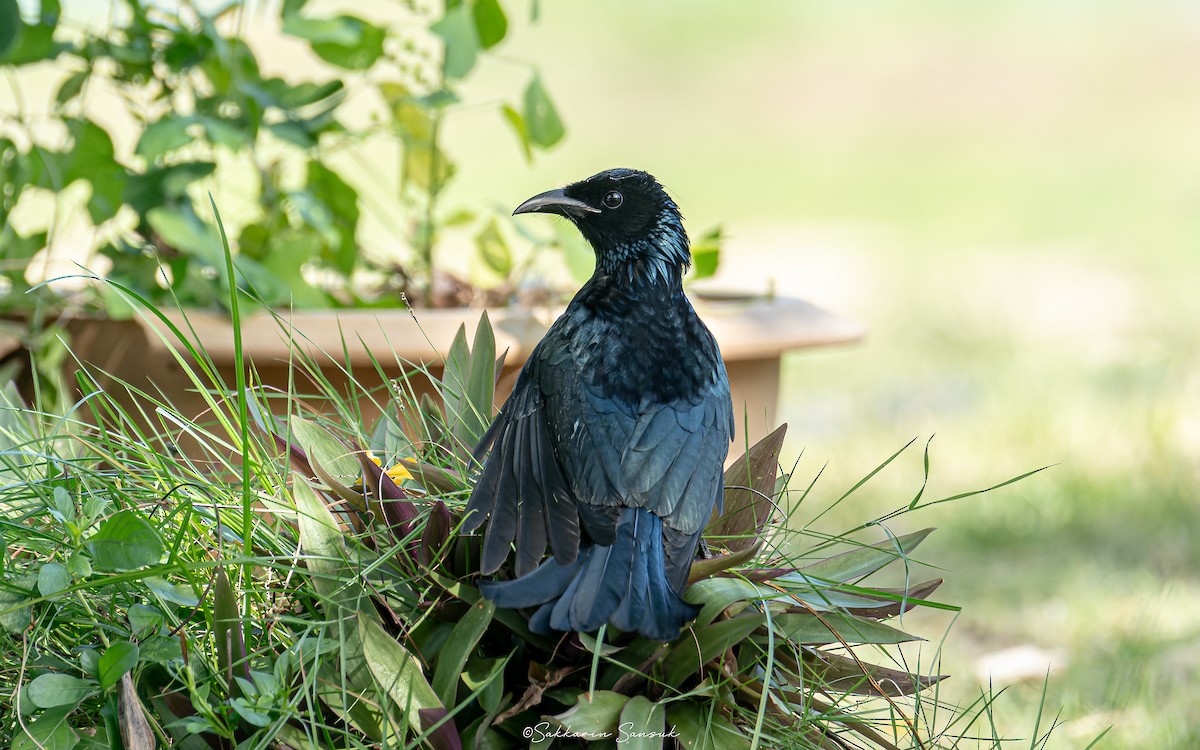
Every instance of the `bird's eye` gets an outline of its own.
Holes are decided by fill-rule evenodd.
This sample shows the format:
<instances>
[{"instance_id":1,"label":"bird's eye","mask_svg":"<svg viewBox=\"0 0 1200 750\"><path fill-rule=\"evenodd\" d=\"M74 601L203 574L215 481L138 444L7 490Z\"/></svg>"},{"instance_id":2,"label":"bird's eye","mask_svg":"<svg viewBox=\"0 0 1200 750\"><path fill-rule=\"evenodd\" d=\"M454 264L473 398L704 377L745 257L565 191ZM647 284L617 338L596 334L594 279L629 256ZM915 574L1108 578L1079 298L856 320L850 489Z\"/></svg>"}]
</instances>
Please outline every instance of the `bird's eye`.
<instances>
[{"instance_id":1,"label":"bird's eye","mask_svg":"<svg viewBox=\"0 0 1200 750\"><path fill-rule=\"evenodd\" d=\"M605 194L602 200L602 204L609 209L615 209L622 205L623 201L623 197L621 193L617 191L610 191Z\"/></svg>"}]
</instances>

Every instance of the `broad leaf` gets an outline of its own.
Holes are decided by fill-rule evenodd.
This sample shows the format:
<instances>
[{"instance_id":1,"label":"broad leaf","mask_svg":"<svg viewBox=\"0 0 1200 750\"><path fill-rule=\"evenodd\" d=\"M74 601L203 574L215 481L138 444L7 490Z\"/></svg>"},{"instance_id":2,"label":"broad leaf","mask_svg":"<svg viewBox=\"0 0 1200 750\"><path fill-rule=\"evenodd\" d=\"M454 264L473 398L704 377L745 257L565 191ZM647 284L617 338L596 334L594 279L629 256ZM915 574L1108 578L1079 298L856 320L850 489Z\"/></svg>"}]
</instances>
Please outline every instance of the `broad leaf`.
<instances>
[{"instance_id":1,"label":"broad leaf","mask_svg":"<svg viewBox=\"0 0 1200 750\"><path fill-rule=\"evenodd\" d=\"M145 586L164 600L171 603L187 607L193 607L199 604L199 598L191 585L186 583L173 584L162 578L154 576L143 579Z\"/></svg>"},{"instance_id":2,"label":"broad leaf","mask_svg":"<svg viewBox=\"0 0 1200 750\"><path fill-rule=\"evenodd\" d=\"M694 638L682 637L674 644L663 661L664 680L667 685L679 686L688 676L697 672L702 666L733 646L745 639L755 630L764 624L764 615L758 612L751 612L711 624L694 628Z\"/></svg>"},{"instance_id":3,"label":"broad leaf","mask_svg":"<svg viewBox=\"0 0 1200 750\"><path fill-rule=\"evenodd\" d=\"M40 708L50 708L60 706L75 706L82 700L97 691L97 683L93 680L85 680L59 673L46 673L38 676L25 687L26 695L33 704Z\"/></svg>"},{"instance_id":4,"label":"broad leaf","mask_svg":"<svg viewBox=\"0 0 1200 750\"><path fill-rule=\"evenodd\" d=\"M651 702L648 698L639 695L631 698L621 711L617 740L622 750L652 750L663 747L663 736L666 732L666 710L664 704Z\"/></svg>"},{"instance_id":5,"label":"broad leaf","mask_svg":"<svg viewBox=\"0 0 1200 750\"><path fill-rule=\"evenodd\" d=\"M498 44L505 38L508 28L508 23L504 11L497 0L476 0L472 5L472 12L477 38L480 46L484 49L490 49Z\"/></svg>"},{"instance_id":6,"label":"broad leaf","mask_svg":"<svg viewBox=\"0 0 1200 750\"><path fill-rule=\"evenodd\" d=\"M719 712L714 704L704 707L685 701L676 701L667 706L667 720L670 725L679 735L679 742L681 747L692 749L717 750L749 750L752 741Z\"/></svg>"},{"instance_id":7,"label":"broad leaf","mask_svg":"<svg viewBox=\"0 0 1200 750\"><path fill-rule=\"evenodd\" d=\"M784 424L762 439L732 464L725 474L724 513L706 527L705 536L715 539L732 551L742 550L757 543L762 530L774 512L774 495L779 456L788 426Z\"/></svg>"},{"instance_id":8,"label":"broad leaf","mask_svg":"<svg viewBox=\"0 0 1200 750\"><path fill-rule=\"evenodd\" d=\"M702 235L691 244L692 266L690 280L694 281L711 277L715 274L719 266L721 246L724 237L722 228L718 226Z\"/></svg>"},{"instance_id":9,"label":"broad leaf","mask_svg":"<svg viewBox=\"0 0 1200 750\"><path fill-rule=\"evenodd\" d=\"M145 128L138 142L135 153L151 162L168 153L191 143L193 139L188 130L196 120L192 117L169 116L152 123Z\"/></svg>"},{"instance_id":10,"label":"broad leaf","mask_svg":"<svg viewBox=\"0 0 1200 750\"><path fill-rule=\"evenodd\" d=\"M97 569L111 572L132 570L158 563L163 553L163 544L158 534L150 524L134 511L124 510L115 514L102 523L99 529L86 543Z\"/></svg>"},{"instance_id":11,"label":"broad leaf","mask_svg":"<svg viewBox=\"0 0 1200 750\"><path fill-rule=\"evenodd\" d=\"M66 567L61 564L51 562L43 565L38 572L38 589L40 594L47 597L52 596L66 589L71 583L71 577Z\"/></svg>"},{"instance_id":12,"label":"broad leaf","mask_svg":"<svg viewBox=\"0 0 1200 750\"><path fill-rule=\"evenodd\" d=\"M844 582L863 577L878 570L910 553L932 532L934 528L927 528L916 532L833 556L803 568L794 576L786 576L785 578L806 576L819 579Z\"/></svg>"},{"instance_id":13,"label":"broad leaf","mask_svg":"<svg viewBox=\"0 0 1200 750\"><path fill-rule=\"evenodd\" d=\"M298 416L293 416L289 422L298 442L305 452L314 469L325 475L322 479L327 482L331 480L341 488L347 488L361 478L361 470L358 458L340 441L318 424Z\"/></svg>"},{"instance_id":14,"label":"broad leaf","mask_svg":"<svg viewBox=\"0 0 1200 750\"><path fill-rule=\"evenodd\" d=\"M79 742L79 738L67 721L68 715L74 710L75 706L60 706L45 711L35 719L18 729L9 750L72 750Z\"/></svg>"},{"instance_id":15,"label":"broad leaf","mask_svg":"<svg viewBox=\"0 0 1200 750\"><path fill-rule=\"evenodd\" d=\"M736 603L771 600L787 594L766 586L762 586L737 578L722 578L703 579L690 586L685 595L685 600L691 603L701 605L702 609L696 620L697 625L708 625L725 609Z\"/></svg>"},{"instance_id":16,"label":"broad leaf","mask_svg":"<svg viewBox=\"0 0 1200 750\"><path fill-rule=\"evenodd\" d=\"M559 142L565 134L565 128L555 107L544 87L540 77L536 74L525 89L523 118L528 131L530 141L542 148L548 148Z\"/></svg>"},{"instance_id":17,"label":"broad leaf","mask_svg":"<svg viewBox=\"0 0 1200 750\"><path fill-rule=\"evenodd\" d=\"M780 635L795 643L819 645L845 642L851 644L892 644L913 641L922 639L875 621L836 612L825 612L818 616L812 613L794 613L775 615L772 619L772 623Z\"/></svg>"},{"instance_id":18,"label":"broad leaf","mask_svg":"<svg viewBox=\"0 0 1200 750\"><path fill-rule=\"evenodd\" d=\"M137 663L139 651L136 645L127 641L118 641L110 645L100 656L97 667L97 675L101 688L108 689L117 683L121 677L131 670Z\"/></svg>"},{"instance_id":19,"label":"broad leaf","mask_svg":"<svg viewBox=\"0 0 1200 750\"><path fill-rule=\"evenodd\" d=\"M502 113L506 121L510 126L516 135L522 148L524 154L527 161L532 161L532 151L529 133L523 117L518 111L508 104L502 106Z\"/></svg>"},{"instance_id":20,"label":"broad leaf","mask_svg":"<svg viewBox=\"0 0 1200 750\"><path fill-rule=\"evenodd\" d=\"M17 0L0 0L0 62L4 59L11 49L15 47L24 27Z\"/></svg>"},{"instance_id":21,"label":"broad leaf","mask_svg":"<svg viewBox=\"0 0 1200 750\"><path fill-rule=\"evenodd\" d=\"M347 558L342 531L322 500L305 478L293 473L292 485L304 562L327 618L331 621L334 639L340 639L339 664L323 664L330 682L323 684L319 691L320 697L330 709L345 717L372 737L380 737L380 718L376 708L337 687L342 684L356 695L367 695L372 683L359 630L366 621L378 625L378 616L361 581L359 567Z\"/></svg>"},{"instance_id":22,"label":"broad leaf","mask_svg":"<svg viewBox=\"0 0 1200 750\"><path fill-rule=\"evenodd\" d=\"M213 588L213 627L218 658L218 664L230 687L231 697L237 697L239 691L235 676L250 680L250 674L245 647L241 614L236 594L223 567L217 567Z\"/></svg>"},{"instance_id":23,"label":"broad leaf","mask_svg":"<svg viewBox=\"0 0 1200 750\"><path fill-rule=\"evenodd\" d=\"M467 6L462 5L447 11L445 16L429 27L431 31L442 39L444 51L443 64L443 73L447 79L462 79L475 67L480 42L477 36L476 25Z\"/></svg>"},{"instance_id":24,"label":"broad leaf","mask_svg":"<svg viewBox=\"0 0 1200 750\"><path fill-rule=\"evenodd\" d=\"M455 625L447 642L438 653L437 664L432 685L444 706L452 706L457 704L456 696L458 683L467 662L479 641L487 631L491 623L496 606L489 601L482 599L471 607Z\"/></svg>"},{"instance_id":25,"label":"broad leaf","mask_svg":"<svg viewBox=\"0 0 1200 750\"><path fill-rule=\"evenodd\" d=\"M579 696L575 705L563 713L549 718L567 731L582 738L596 739L615 738L622 710L630 699L626 696L612 691L599 690L594 693L584 693Z\"/></svg>"},{"instance_id":26,"label":"broad leaf","mask_svg":"<svg viewBox=\"0 0 1200 750\"><path fill-rule=\"evenodd\" d=\"M420 713L422 709L444 708L432 686L427 682L418 659L393 638L376 622L360 618L358 633L367 665L375 679L388 695L396 709L406 716L410 730L415 735L423 730Z\"/></svg>"},{"instance_id":27,"label":"broad leaf","mask_svg":"<svg viewBox=\"0 0 1200 750\"><path fill-rule=\"evenodd\" d=\"M824 650L807 649L803 652L806 672L819 684L826 685L834 691L868 695L883 695L894 697L909 695L946 679L947 675L923 676L858 661L842 654Z\"/></svg>"},{"instance_id":28,"label":"broad leaf","mask_svg":"<svg viewBox=\"0 0 1200 750\"><path fill-rule=\"evenodd\" d=\"M513 257L507 242L501 233L497 221L493 218L475 237L475 245L479 257L487 267L501 277L507 277L513 270Z\"/></svg>"}]
</instances>

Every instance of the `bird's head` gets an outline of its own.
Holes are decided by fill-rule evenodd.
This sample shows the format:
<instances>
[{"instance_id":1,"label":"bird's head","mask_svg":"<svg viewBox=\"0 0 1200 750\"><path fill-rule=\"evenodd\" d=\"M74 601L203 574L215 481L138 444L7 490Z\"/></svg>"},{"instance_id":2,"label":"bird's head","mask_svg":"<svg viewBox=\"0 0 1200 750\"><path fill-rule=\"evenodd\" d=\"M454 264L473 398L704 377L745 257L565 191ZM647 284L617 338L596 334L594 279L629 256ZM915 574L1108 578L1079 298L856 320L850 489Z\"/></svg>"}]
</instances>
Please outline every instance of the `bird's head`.
<instances>
[{"instance_id":1,"label":"bird's head","mask_svg":"<svg viewBox=\"0 0 1200 750\"><path fill-rule=\"evenodd\" d=\"M574 223L596 253L598 271L614 274L624 271L632 277L639 274L651 279L679 279L691 262L688 240L678 207L655 178L645 172L629 169L611 169L565 187L534 196L517 207L514 213L553 213L564 217Z\"/></svg>"}]
</instances>

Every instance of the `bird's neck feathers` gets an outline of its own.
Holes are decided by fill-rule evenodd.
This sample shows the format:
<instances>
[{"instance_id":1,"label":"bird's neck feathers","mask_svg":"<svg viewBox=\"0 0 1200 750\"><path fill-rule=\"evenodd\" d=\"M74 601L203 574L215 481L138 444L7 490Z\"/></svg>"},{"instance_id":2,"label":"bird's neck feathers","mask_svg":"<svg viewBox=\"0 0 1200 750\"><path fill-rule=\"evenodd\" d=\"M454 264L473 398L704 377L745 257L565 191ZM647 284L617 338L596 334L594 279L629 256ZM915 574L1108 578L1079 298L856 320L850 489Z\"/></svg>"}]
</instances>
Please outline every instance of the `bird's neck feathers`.
<instances>
[{"instance_id":1,"label":"bird's neck feathers","mask_svg":"<svg viewBox=\"0 0 1200 750\"><path fill-rule=\"evenodd\" d=\"M679 220L666 219L660 221L646 237L630 242L612 243L597 253L596 276L605 278L614 283L641 286L649 285L670 288L681 288L683 275L691 265L691 257L688 238Z\"/></svg>"}]
</instances>

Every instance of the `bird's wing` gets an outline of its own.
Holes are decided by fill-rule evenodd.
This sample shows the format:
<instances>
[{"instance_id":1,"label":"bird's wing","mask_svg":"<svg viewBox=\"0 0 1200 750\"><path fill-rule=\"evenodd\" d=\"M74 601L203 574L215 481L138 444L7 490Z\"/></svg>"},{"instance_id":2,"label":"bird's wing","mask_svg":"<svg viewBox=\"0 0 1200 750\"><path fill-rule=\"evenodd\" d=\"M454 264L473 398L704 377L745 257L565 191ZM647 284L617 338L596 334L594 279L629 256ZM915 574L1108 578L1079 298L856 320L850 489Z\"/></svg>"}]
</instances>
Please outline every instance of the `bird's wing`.
<instances>
[{"instance_id":1,"label":"bird's wing","mask_svg":"<svg viewBox=\"0 0 1200 750\"><path fill-rule=\"evenodd\" d=\"M599 544L612 544L621 507L643 507L662 517L669 568L673 571L690 566L698 535L723 497L723 466L733 432L732 408L726 372L718 357L713 365L714 379L690 398L658 403L631 403L603 393L595 384L582 381L572 368L547 368L542 375L558 379L543 383L551 425L559 426L562 462L576 497L584 529Z\"/></svg>"},{"instance_id":2,"label":"bird's wing","mask_svg":"<svg viewBox=\"0 0 1200 750\"><path fill-rule=\"evenodd\" d=\"M539 369L543 361L538 346L523 369L509 398L481 441L476 455L490 451L467 506L463 530L470 531L479 527L487 517L491 518L484 536L481 564L482 573L492 573L507 559L511 543L516 542L516 574L520 576L532 571L542 559L548 546L556 559L564 565L574 561L579 549L579 516L571 486L564 472L552 433L547 423L546 400L540 386Z\"/></svg>"}]
</instances>

